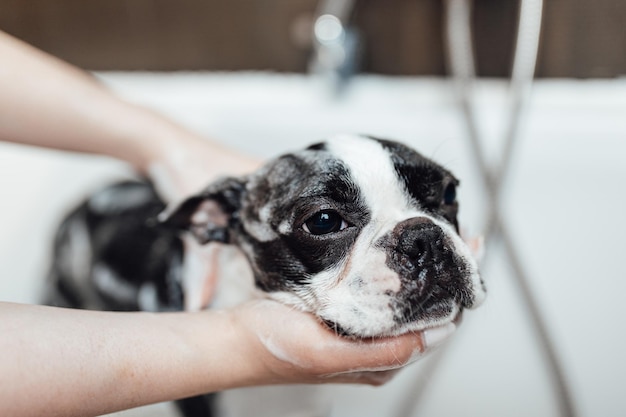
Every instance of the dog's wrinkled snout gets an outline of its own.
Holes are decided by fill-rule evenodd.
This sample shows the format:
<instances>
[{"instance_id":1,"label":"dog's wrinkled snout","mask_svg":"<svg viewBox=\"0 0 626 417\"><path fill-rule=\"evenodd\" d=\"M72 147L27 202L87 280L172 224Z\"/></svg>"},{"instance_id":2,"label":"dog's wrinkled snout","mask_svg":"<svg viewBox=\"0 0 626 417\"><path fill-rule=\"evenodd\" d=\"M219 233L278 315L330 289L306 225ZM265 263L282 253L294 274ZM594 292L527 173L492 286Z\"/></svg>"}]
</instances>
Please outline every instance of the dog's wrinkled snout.
<instances>
[{"instance_id":1,"label":"dog's wrinkled snout","mask_svg":"<svg viewBox=\"0 0 626 417\"><path fill-rule=\"evenodd\" d=\"M431 304L436 305L442 302L453 300L460 305L466 307L470 305L472 299L468 265L457 252L451 239L443 228L428 217L421 216L408 219L398 223L390 233L380 242L382 247L387 251L387 265L399 275L403 288L403 295L411 305L415 304L424 307Z\"/></svg>"}]
</instances>

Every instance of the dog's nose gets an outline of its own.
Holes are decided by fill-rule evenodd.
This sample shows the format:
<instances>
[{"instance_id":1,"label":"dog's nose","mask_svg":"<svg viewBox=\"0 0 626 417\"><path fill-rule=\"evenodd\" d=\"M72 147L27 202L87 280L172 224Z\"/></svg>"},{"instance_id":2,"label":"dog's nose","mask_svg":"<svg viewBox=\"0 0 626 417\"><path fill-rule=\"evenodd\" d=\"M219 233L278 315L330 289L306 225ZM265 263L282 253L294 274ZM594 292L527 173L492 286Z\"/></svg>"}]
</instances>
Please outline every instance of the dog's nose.
<instances>
[{"instance_id":1,"label":"dog's nose","mask_svg":"<svg viewBox=\"0 0 626 417\"><path fill-rule=\"evenodd\" d=\"M408 258L410 262L418 264L414 267L421 267L427 265L445 251L444 236L443 230L429 219L424 217L417 217L406 220L397 226L398 233L399 231L397 250Z\"/></svg>"},{"instance_id":2,"label":"dog's nose","mask_svg":"<svg viewBox=\"0 0 626 417\"><path fill-rule=\"evenodd\" d=\"M442 228L427 217L415 217L399 223L393 231L390 240L389 264L406 282L407 297L425 307L424 303L427 298L430 303L436 303L453 298L464 307L471 307L474 301L468 278L469 271L468 266L461 256L456 255L453 243Z\"/></svg>"}]
</instances>

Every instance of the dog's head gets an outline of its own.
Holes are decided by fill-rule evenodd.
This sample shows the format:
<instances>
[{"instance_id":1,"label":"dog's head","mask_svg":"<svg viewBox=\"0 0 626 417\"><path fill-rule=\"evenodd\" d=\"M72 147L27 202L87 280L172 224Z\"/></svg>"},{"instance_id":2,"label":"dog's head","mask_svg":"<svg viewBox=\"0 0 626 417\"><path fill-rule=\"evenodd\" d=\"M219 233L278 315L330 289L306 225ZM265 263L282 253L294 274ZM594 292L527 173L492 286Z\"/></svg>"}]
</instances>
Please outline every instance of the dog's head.
<instances>
[{"instance_id":1,"label":"dog's head","mask_svg":"<svg viewBox=\"0 0 626 417\"><path fill-rule=\"evenodd\" d=\"M252 175L242 178L227 178L213 184L200 194L190 198L166 216L165 223L189 231L201 242L218 241L239 246L249 260L255 276L256 285L274 298L311 312L342 334L358 337L390 335L441 325L456 319L463 309L475 307L482 302L485 292L476 264L467 247L458 234L456 188L459 182L450 172L406 146L395 142L364 137L343 135L273 160Z\"/></svg>"}]
</instances>

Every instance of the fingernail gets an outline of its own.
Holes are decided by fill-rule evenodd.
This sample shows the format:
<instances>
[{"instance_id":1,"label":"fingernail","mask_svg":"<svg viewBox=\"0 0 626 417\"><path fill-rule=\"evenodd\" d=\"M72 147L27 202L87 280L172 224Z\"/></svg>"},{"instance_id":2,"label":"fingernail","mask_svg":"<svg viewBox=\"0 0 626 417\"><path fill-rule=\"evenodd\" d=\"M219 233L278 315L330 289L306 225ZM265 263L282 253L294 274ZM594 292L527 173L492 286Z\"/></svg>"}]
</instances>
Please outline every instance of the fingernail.
<instances>
[{"instance_id":1,"label":"fingernail","mask_svg":"<svg viewBox=\"0 0 626 417\"><path fill-rule=\"evenodd\" d=\"M456 325L453 323L448 323L447 325L428 329L423 332L424 350L430 349L440 345L450 337L454 333L456 329Z\"/></svg>"}]
</instances>

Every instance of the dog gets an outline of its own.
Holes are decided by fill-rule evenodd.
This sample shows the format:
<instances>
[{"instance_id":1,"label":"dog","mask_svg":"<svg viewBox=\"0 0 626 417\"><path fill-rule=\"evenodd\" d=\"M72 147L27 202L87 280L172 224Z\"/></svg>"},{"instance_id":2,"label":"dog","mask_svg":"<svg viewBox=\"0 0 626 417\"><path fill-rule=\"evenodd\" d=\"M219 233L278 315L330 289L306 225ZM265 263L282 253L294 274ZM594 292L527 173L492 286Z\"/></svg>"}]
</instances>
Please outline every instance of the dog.
<instances>
[{"instance_id":1,"label":"dog","mask_svg":"<svg viewBox=\"0 0 626 417\"><path fill-rule=\"evenodd\" d=\"M391 336L457 322L464 310L479 306L487 294L472 253L459 235L457 189L459 182L448 170L402 143L358 135L339 135L301 150L277 157L249 176L221 178L176 206L166 207L148 181L131 181L115 184L95 194L72 212L60 226L54 245L54 256L45 303L69 307L108 310L170 311L236 304L252 297L268 297L311 313L339 335L354 338ZM185 416L213 415L213 396L180 401L179 406ZM214 298L203 284L221 274L220 286L239 286L236 291L220 290ZM234 265L246 271L230 274L222 268ZM190 236L204 249L191 250ZM243 281L234 285L234 277L243 277Z\"/></svg>"}]
</instances>

